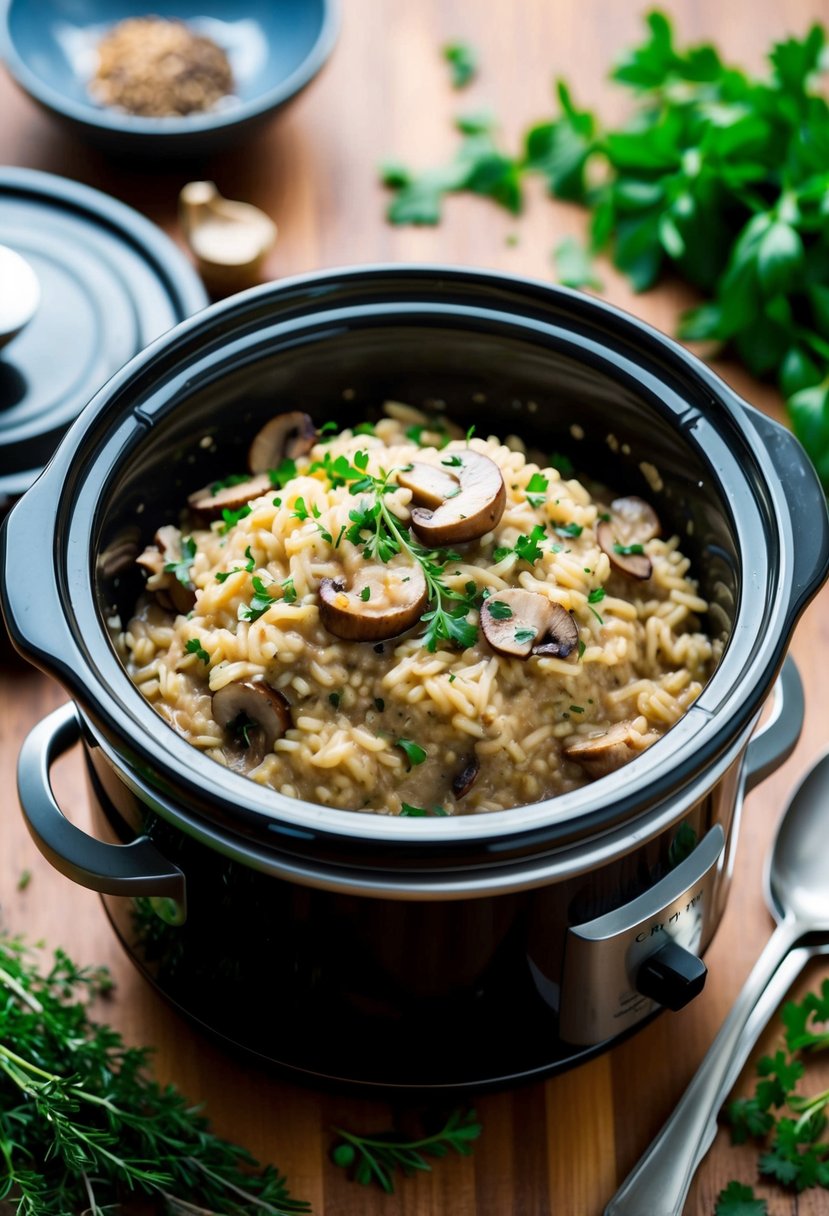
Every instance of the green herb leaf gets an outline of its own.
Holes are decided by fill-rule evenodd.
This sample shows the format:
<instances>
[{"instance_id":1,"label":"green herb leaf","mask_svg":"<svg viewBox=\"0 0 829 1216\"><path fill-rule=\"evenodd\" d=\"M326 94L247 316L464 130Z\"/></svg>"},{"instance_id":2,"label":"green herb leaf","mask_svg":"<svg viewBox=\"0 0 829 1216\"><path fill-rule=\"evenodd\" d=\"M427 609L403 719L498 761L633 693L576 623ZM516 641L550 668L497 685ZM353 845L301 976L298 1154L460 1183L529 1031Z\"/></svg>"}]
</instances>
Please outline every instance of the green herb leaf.
<instances>
[{"instance_id":1,"label":"green herb leaf","mask_svg":"<svg viewBox=\"0 0 829 1216\"><path fill-rule=\"evenodd\" d=\"M478 67L478 54L469 44L462 42L447 44L443 49L443 57L450 65L452 72L452 83L454 88L461 89L470 83L477 73Z\"/></svg>"},{"instance_id":2,"label":"green herb leaf","mask_svg":"<svg viewBox=\"0 0 829 1216\"><path fill-rule=\"evenodd\" d=\"M410 768L418 765L424 762L427 758L427 752L419 745L407 739L401 738L395 741L395 746L400 747L404 752L409 763Z\"/></svg>"},{"instance_id":3,"label":"green herb leaf","mask_svg":"<svg viewBox=\"0 0 829 1216\"><path fill-rule=\"evenodd\" d=\"M303 497L297 497L294 503L293 517L303 522L309 518L309 512L307 508Z\"/></svg>"},{"instance_id":4,"label":"green herb leaf","mask_svg":"<svg viewBox=\"0 0 829 1216\"><path fill-rule=\"evenodd\" d=\"M557 534L563 537L572 538L576 538L580 536L583 530L583 526L575 523L567 523L554 525L554 529Z\"/></svg>"},{"instance_id":5,"label":"green herb leaf","mask_svg":"<svg viewBox=\"0 0 829 1216\"><path fill-rule=\"evenodd\" d=\"M164 566L164 571L173 573L178 581L186 588L191 588L190 572L196 553L196 544L192 537L182 538L181 545L181 555L178 560L167 562Z\"/></svg>"},{"instance_id":6,"label":"green herb leaf","mask_svg":"<svg viewBox=\"0 0 829 1216\"><path fill-rule=\"evenodd\" d=\"M565 237L554 249L554 259L558 281L564 285L578 289L588 287L597 291L603 291L603 282L596 276L591 256L581 243L573 237Z\"/></svg>"},{"instance_id":7,"label":"green herb leaf","mask_svg":"<svg viewBox=\"0 0 829 1216\"><path fill-rule=\"evenodd\" d=\"M272 487L280 489L284 489L288 483L296 477L297 473L297 468L296 463L292 459L284 458L276 469L268 470L268 474Z\"/></svg>"},{"instance_id":8,"label":"green herb leaf","mask_svg":"<svg viewBox=\"0 0 829 1216\"><path fill-rule=\"evenodd\" d=\"M640 555L644 554L644 546L640 543L634 543L626 545L613 543L613 551L619 555Z\"/></svg>"},{"instance_id":9,"label":"green herb leaf","mask_svg":"<svg viewBox=\"0 0 829 1216\"><path fill-rule=\"evenodd\" d=\"M604 587L598 587L591 590L588 594L588 604L594 604L600 602L605 598L606 593Z\"/></svg>"},{"instance_id":10,"label":"green herb leaf","mask_svg":"<svg viewBox=\"0 0 829 1216\"><path fill-rule=\"evenodd\" d=\"M200 1109L170 1084L160 1084L149 1075L150 1050L126 1045L114 1028L89 1019L88 1002L113 987L106 970L81 968L59 949L43 968L20 941L0 935L0 1106L3 1128L2 1192L10 1209L31 1216L57 1216L85 1211L116 1212L128 1192L155 1207L239 1216L255 1211L261 1216L290 1216L310 1212L310 1205L290 1196L284 1178L272 1165L257 1173L251 1153L215 1136ZM154 900L136 898L133 915L145 939L163 943L172 930L161 920Z\"/></svg>"},{"instance_id":11,"label":"green herb leaf","mask_svg":"<svg viewBox=\"0 0 829 1216\"><path fill-rule=\"evenodd\" d=\"M342 695L340 691L335 691L330 693L328 698L330 703L335 709L339 707Z\"/></svg>"},{"instance_id":12,"label":"green herb leaf","mask_svg":"<svg viewBox=\"0 0 829 1216\"><path fill-rule=\"evenodd\" d=\"M521 644L532 641L537 637L537 630L533 628L517 628L514 634L515 641Z\"/></svg>"},{"instance_id":13,"label":"green herb leaf","mask_svg":"<svg viewBox=\"0 0 829 1216\"><path fill-rule=\"evenodd\" d=\"M252 509L250 504L246 504L237 510L223 509L222 514L223 522L220 527L220 534L226 534L230 529L234 527L244 518L251 514Z\"/></svg>"},{"instance_id":14,"label":"green herb leaf","mask_svg":"<svg viewBox=\"0 0 829 1216\"><path fill-rule=\"evenodd\" d=\"M546 500L546 493L549 486L549 481L540 473L536 471L531 477L525 490L526 497L533 507L537 508L542 505Z\"/></svg>"},{"instance_id":15,"label":"green herb leaf","mask_svg":"<svg viewBox=\"0 0 829 1216\"><path fill-rule=\"evenodd\" d=\"M371 592L371 588L367 585L361 589L359 594L360 598L363 602L367 602L370 598Z\"/></svg>"},{"instance_id":16,"label":"green herb leaf","mask_svg":"<svg viewBox=\"0 0 829 1216\"><path fill-rule=\"evenodd\" d=\"M509 604L504 601L493 598L488 601L488 611L494 620L504 620L513 618L513 611Z\"/></svg>"},{"instance_id":17,"label":"green herb leaf","mask_svg":"<svg viewBox=\"0 0 829 1216\"><path fill-rule=\"evenodd\" d=\"M252 583L254 592L249 605L240 605L237 612L238 620L252 622L260 618L279 598L270 591L259 576L253 576Z\"/></svg>"},{"instance_id":18,"label":"green herb leaf","mask_svg":"<svg viewBox=\"0 0 829 1216\"><path fill-rule=\"evenodd\" d=\"M433 1133L414 1139L392 1132L383 1132L365 1136L338 1128L333 1129L337 1139L332 1151L332 1160L337 1164L351 1169L351 1177L358 1182L373 1183L389 1194L393 1193L395 1173L401 1172L405 1175L432 1169L427 1157L443 1157L451 1150L463 1156L469 1155L482 1130L474 1111L458 1109L450 1114L443 1126ZM421 816L428 814L423 808L409 807L405 804L401 814ZM353 1149L353 1153L343 1152L345 1148Z\"/></svg>"},{"instance_id":19,"label":"green herb leaf","mask_svg":"<svg viewBox=\"0 0 829 1216\"><path fill-rule=\"evenodd\" d=\"M210 655L202 646L198 639L189 639L185 645L185 652L195 654L198 659L205 665L209 665L210 661Z\"/></svg>"},{"instance_id":20,"label":"green herb leaf","mask_svg":"<svg viewBox=\"0 0 829 1216\"><path fill-rule=\"evenodd\" d=\"M767 1216L768 1210L766 1201L755 1197L753 1189L733 1180L720 1192L715 1205L715 1216Z\"/></svg>"}]
</instances>

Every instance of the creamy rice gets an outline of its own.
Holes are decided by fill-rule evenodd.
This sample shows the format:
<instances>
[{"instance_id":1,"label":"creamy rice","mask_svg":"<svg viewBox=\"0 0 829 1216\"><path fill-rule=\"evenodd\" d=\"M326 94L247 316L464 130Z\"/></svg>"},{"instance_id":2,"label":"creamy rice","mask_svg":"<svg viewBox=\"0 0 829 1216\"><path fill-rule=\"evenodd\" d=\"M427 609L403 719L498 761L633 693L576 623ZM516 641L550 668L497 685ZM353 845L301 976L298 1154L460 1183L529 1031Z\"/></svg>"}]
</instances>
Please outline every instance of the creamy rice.
<instances>
[{"instance_id":1,"label":"creamy rice","mask_svg":"<svg viewBox=\"0 0 829 1216\"><path fill-rule=\"evenodd\" d=\"M182 529L195 548L190 573L196 604L191 614L178 614L153 593L166 577L154 574L120 641L130 677L166 722L207 755L284 794L328 806L385 813L453 814L507 809L571 790L589 779L587 770L564 754L576 739L595 736L624 720L637 747L647 746L672 726L697 698L719 655L719 646L701 631L699 618L707 610L676 537L648 539L643 547L652 565L651 577L639 581L615 570L595 534L610 505L552 466L532 462L519 439L455 438L439 450L413 443L411 425L429 421L410 409L393 406L371 435L345 430L297 461L296 477L250 502L251 512L226 529L224 523ZM466 621L478 625L481 596L518 588L538 592L570 613L578 626L579 646L566 658L542 655L521 659L496 652L479 630L476 643L463 650L441 641L433 653L423 645L424 624L380 643L342 641L320 622L320 581L359 574L363 552L343 534L360 499L310 465L326 456L368 454L368 472L375 475L416 462L439 465L468 447L490 458L502 470L507 502L499 523L480 539L456 547L460 557L445 564L445 584L461 593L474 582L478 595ZM231 737L214 719L212 695L232 681L266 680L290 705L290 726L252 770L242 741ZM541 524L546 528L541 556L533 564L514 553L515 542ZM254 577L276 598L257 620L240 620L254 593ZM412 492L399 486L384 499L396 517L408 523ZM475 781L461 798L452 785L470 764L480 766ZM544 494L526 496L534 474L549 483ZM435 439L427 429L418 436L421 445ZM496 549L514 550L495 561Z\"/></svg>"}]
</instances>

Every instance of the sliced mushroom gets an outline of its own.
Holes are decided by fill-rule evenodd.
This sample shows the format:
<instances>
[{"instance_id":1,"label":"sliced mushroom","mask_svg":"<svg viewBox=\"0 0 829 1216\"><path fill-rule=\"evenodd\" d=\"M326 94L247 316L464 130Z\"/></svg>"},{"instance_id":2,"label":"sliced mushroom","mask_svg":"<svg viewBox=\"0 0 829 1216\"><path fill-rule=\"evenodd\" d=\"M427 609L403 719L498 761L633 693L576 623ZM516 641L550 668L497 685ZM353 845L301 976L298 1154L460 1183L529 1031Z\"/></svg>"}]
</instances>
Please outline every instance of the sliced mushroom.
<instances>
[{"instance_id":1,"label":"sliced mushroom","mask_svg":"<svg viewBox=\"0 0 829 1216\"><path fill-rule=\"evenodd\" d=\"M414 462L409 469L399 471L397 480L400 486L411 490L414 502L418 505L433 510L437 508L448 499L457 495L460 491L460 479L447 471L422 462Z\"/></svg>"},{"instance_id":2,"label":"sliced mushroom","mask_svg":"<svg viewBox=\"0 0 829 1216\"><path fill-rule=\"evenodd\" d=\"M544 640L533 647L532 653L537 656L545 656L558 657L564 659L568 657L578 645L579 636L578 627L572 615L559 604L550 603L551 614Z\"/></svg>"},{"instance_id":3,"label":"sliced mushroom","mask_svg":"<svg viewBox=\"0 0 829 1216\"><path fill-rule=\"evenodd\" d=\"M500 653L523 659L532 655L549 655L565 658L575 649L578 641L578 627L570 614L559 605L553 603L542 594L521 588L513 588L492 594L484 603L481 609L480 621L485 637L492 647Z\"/></svg>"},{"instance_id":4,"label":"sliced mushroom","mask_svg":"<svg viewBox=\"0 0 829 1216\"><path fill-rule=\"evenodd\" d=\"M212 694L212 710L214 719L223 729L232 731L235 723L239 725L238 735L242 735L244 728L249 727L246 745L246 768L255 767L273 748L275 741L284 735L291 724L290 706L285 697L262 679L231 682Z\"/></svg>"},{"instance_id":5,"label":"sliced mushroom","mask_svg":"<svg viewBox=\"0 0 829 1216\"><path fill-rule=\"evenodd\" d=\"M612 517L611 521L604 520L598 525L596 534L599 545L609 558L613 568L626 576L642 580L650 578L652 571L651 559L640 550L645 542L661 534L660 520L650 504L636 495L615 499L611 505Z\"/></svg>"},{"instance_id":6,"label":"sliced mushroom","mask_svg":"<svg viewBox=\"0 0 829 1216\"><path fill-rule=\"evenodd\" d=\"M185 614L191 611L195 603L195 588L190 584L186 585L181 582L174 573L165 569L167 564L181 558L181 531L173 525L164 525L156 532L153 545L146 548L136 559L136 563L148 571L155 581L152 589L157 595L160 602L181 614Z\"/></svg>"},{"instance_id":7,"label":"sliced mushroom","mask_svg":"<svg viewBox=\"0 0 829 1216\"><path fill-rule=\"evenodd\" d=\"M375 642L394 637L410 629L419 619L428 604L428 590L421 564L367 564L352 577L350 589L344 578L323 578L319 588L321 621L330 633L345 640Z\"/></svg>"},{"instance_id":8,"label":"sliced mushroom","mask_svg":"<svg viewBox=\"0 0 829 1216\"><path fill-rule=\"evenodd\" d=\"M238 511L253 499L260 497L271 490L271 482L266 472L248 480L224 487L213 493L210 487L205 487L189 495L188 502L191 508L207 519L221 518L224 510Z\"/></svg>"},{"instance_id":9,"label":"sliced mushroom","mask_svg":"<svg viewBox=\"0 0 829 1216\"><path fill-rule=\"evenodd\" d=\"M661 523L656 513L647 501L637 496L629 496L615 499L610 506L616 531L621 543L641 543L661 535Z\"/></svg>"},{"instance_id":10,"label":"sliced mushroom","mask_svg":"<svg viewBox=\"0 0 829 1216\"><path fill-rule=\"evenodd\" d=\"M248 453L248 467L253 474L264 474L270 469L276 469L284 458L294 460L310 451L319 436L311 416L299 411L291 411L272 418L254 437Z\"/></svg>"},{"instance_id":11,"label":"sliced mushroom","mask_svg":"<svg viewBox=\"0 0 829 1216\"><path fill-rule=\"evenodd\" d=\"M453 487L436 508L428 505L434 504L438 470L429 467L429 475L425 480L416 478L409 472L407 485L412 491L413 499L416 504L411 513L412 526L420 539L431 547L440 547L477 539L495 527L502 516L506 500L506 491L500 468L490 459L470 448L452 454L460 461L448 478ZM426 465L416 465L414 469L424 469Z\"/></svg>"},{"instance_id":12,"label":"sliced mushroom","mask_svg":"<svg viewBox=\"0 0 829 1216\"><path fill-rule=\"evenodd\" d=\"M466 795L469 791L477 778L480 768L480 763L477 757L473 757L452 781L452 791L455 797L459 799Z\"/></svg>"},{"instance_id":13,"label":"sliced mushroom","mask_svg":"<svg viewBox=\"0 0 829 1216\"><path fill-rule=\"evenodd\" d=\"M642 734L634 730L632 722L624 721L614 725L603 734L578 738L566 745L563 750L565 757L578 763L591 779L597 779L619 769L655 742L659 736L654 732Z\"/></svg>"}]
</instances>

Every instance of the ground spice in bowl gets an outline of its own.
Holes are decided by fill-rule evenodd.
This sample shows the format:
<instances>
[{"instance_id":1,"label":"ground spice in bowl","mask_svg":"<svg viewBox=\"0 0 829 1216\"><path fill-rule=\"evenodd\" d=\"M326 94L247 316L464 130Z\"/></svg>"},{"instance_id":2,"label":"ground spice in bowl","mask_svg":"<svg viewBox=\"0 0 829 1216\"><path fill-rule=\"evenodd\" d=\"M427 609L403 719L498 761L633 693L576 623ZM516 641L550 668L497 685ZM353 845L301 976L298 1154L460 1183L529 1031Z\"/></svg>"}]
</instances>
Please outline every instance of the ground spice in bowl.
<instances>
[{"instance_id":1,"label":"ground spice in bowl","mask_svg":"<svg viewBox=\"0 0 829 1216\"><path fill-rule=\"evenodd\" d=\"M126 19L113 27L98 44L98 67L89 90L98 103L144 117L180 116L208 111L233 91L233 78L226 52L211 39L198 33L183 22L153 17Z\"/></svg>"}]
</instances>

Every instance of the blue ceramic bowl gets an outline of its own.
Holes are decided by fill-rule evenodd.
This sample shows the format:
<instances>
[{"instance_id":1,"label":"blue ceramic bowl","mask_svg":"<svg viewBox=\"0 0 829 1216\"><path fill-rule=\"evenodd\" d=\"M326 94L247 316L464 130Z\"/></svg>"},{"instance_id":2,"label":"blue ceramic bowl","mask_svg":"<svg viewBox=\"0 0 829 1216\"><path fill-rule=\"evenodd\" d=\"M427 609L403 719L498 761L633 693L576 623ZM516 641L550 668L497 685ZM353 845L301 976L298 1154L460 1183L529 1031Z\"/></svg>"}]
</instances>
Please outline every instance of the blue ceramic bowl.
<instances>
[{"instance_id":1,"label":"blue ceramic bowl","mask_svg":"<svg viewBox=\"0 0 829 1216\"><path fill-rule=\"evenodd\" d=\"M110 151L134 154L189 156L212 152L237 140L240 133L259 124L299 92L321 68L333 48L339 28L339 0L152 0L144 5L127 0L0 0L0 52L15 80L42 106L70 124L79 134ZM226 49L234 75L236 93L225 106L208 113L184 117L144 118L99 106L88 93L88 83L95 70L95 44L112 25L128 17L150 15L182 19Z\"/></svg>"}]
</instances>

